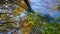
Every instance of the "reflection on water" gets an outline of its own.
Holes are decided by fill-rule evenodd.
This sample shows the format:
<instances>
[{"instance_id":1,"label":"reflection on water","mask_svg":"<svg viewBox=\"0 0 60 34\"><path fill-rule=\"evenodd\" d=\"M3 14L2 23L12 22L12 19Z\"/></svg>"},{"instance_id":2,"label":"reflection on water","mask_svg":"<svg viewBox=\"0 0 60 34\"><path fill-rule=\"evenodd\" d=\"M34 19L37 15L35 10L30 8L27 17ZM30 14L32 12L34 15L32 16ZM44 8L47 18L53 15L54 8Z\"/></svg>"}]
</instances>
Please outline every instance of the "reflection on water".
<instances>
[{"instance_id":1,"label":"reflection on water","mask_svg":"<svg viewBox=\"0 0 60 34\"><path fill-rule=\"evenodd\" d=\"M60 10L58 11L58 10L54 10L54 7L55 5L59 5L59 4L57 4L58 1L57 0L33 0L34 1L30 0L31 1L31 7L32 7L32 9L37 12L37 11L39 11L44 14L43 15L47 16L45 14L48 14L51 15L49 17L51 16L57 18L58 16L60 16ZM16 8L16 6L15 7L11 8L12 6L3 5L3 7L0 7L0 13L12 13L14 10L13 9ZM11 16L13 17L11 21L19 21L20 20L20 17L22 18L24 18L24 16L25 14L21 14L20 16L17 16L15 17L15 16L10 15L10 18ZM18 27L18 23L17 22L15 22L16 23L15 26L17 26ZM21 30L18 31L19 34L21 34ZM9 33L10 34L12 31L10 30L10 32L7 33L8 34ZM13 18L16 18L13 20ZM5 8L3 9L3 8ZM56 8L56 7L55 8ZM47 18L46 19L47 19ZM47 20L48 21L48 20ZM12 27L12 26L11 26ZM13 30L14 31L14 30ZM1 34L1 33L0 34Z\"/></svg>"},{"instance_id":2,"label":"reflection on water","mask_svg":"<svg viewBox=\"0 0 60 34\"><path fill-rule=\"evenodd\" d=\"M58 0L32 0L34 1L30 0L31 2L31 6L33 10L42 12L43 14L47 14L46 13L51 15L53 17L58 18L56 17L60 16L60 10L54 10L53 8L55 5L60 5L60 4L58 4ZM58 14L59 14L59 15L58 16Z\"/></svg>"}]
</instances>

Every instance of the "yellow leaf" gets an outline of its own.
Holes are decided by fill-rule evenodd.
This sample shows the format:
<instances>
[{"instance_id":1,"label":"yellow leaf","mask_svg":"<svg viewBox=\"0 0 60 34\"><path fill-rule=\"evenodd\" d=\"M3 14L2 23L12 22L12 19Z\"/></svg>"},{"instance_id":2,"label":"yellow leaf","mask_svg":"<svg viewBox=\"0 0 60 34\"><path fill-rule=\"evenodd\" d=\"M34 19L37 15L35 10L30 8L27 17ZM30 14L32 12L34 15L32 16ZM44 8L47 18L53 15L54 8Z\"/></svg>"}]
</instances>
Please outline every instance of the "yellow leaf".
<instances>
[{"instance_id":1,"label":"yellow leaf","mask_svg":"<svg viewBox=\"0 0 60 34\"><path fill-rule=\"evenodd\" d=\"M25 9L27 9L28 8L24 1L25 0L21 0L20 6L24 8Z\"/></svg>"},{"instance_id":2,"label":"yellow leaf","mask_svg":"<svg viewBox=\"0 0 60 34\"><path fill-rule=\"evenodd\" d=\"M19 14L23 12L24 9L22 8L15 8L14 12L13 13L14 16L18 16Z\"/></svg>"},{"instance_id":3,"label":"yellow leaf","mask_svg":"<svg viewBox=\"0 0 60 34\"><path fill-rule=\"evenodd\" d=\"M59 6L55 6L54 5L53 10L58 10Z\"/></svg>"}]
</instances>

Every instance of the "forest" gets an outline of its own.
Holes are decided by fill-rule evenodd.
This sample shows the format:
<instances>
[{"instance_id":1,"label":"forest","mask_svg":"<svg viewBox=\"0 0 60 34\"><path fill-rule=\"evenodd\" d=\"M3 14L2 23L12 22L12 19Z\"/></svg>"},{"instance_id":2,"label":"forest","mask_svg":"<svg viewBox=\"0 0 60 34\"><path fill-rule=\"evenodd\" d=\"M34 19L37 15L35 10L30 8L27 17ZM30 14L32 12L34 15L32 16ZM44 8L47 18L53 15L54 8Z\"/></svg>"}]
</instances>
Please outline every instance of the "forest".
<instances>
[{"instance_id":1,"label":"forest","mask_svg":"<svg viewBox=\"0 0 60 34\"><path fill-rule=\"evenodd\" d=\"M32 0L34 1L30 0L0 0L0 34L60 34L60 0L54 0L56 1L52 0L40 0L42 1L38 0Z\"/></svg>"}]
</instances>

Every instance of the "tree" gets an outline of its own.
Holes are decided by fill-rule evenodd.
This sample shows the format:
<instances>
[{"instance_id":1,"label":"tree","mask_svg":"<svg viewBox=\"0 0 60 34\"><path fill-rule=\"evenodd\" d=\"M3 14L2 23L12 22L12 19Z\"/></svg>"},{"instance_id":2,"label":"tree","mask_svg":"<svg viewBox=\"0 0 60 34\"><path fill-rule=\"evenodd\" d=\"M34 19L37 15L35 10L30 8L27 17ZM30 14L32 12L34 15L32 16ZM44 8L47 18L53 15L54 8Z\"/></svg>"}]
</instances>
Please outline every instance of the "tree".
<instances>
[{"instance_id":1,"label":"tree","mask_svg":"<svg viewBox=\"0 0 60 34\"><path fill-rule=\"evenodd\" d=\"M30 33L33 34L41 34L39 33L44 34L60 34L59 31L60 33L59 27L60 29L60 26L57 21L58 20L54 18L49 16L50 15L45 14L47 15L42 16L38 14L34 13L36 14L32 14L32 13L28 15L27 16L27 22L32 24L33 26L34 24L34 27ZM49 20L49 22L47 21L45 20ZM50 22L50 20L51 20L51 21Z\"/></svg>"}]
</instances>

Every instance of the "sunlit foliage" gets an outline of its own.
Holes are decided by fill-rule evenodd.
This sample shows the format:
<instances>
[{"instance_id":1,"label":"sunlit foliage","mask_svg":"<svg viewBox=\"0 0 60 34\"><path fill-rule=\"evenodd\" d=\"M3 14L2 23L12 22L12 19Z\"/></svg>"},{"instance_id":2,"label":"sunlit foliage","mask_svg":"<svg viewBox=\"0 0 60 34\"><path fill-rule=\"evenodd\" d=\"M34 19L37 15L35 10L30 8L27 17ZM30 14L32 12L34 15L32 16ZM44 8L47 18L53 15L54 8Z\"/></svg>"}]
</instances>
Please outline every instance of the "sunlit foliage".
<instances>
[{"instance_id":1,"label":"sunlit foliage","mask_svg":"<svg viewBox=\"0 0 60 34\"><path fill-rule=\"evenodd\" d=\"M38 14L31 14L27 16L27 20L29 24L30 23L36 26L36 28L39 28L37 29L34 28L31 33L32 34L37 34L35 33L39 34L60 34L59 31L60 33L60 28L59 30L60 26L60 24L58 24L58 20L54 19L53 18L52 22L48 22L48 20L46 23L46 19L44 20L43 16L42 16ZM49 18L49 17L48 16L48 18ZM60 22L60 21L59 20L59 22ZM35 32L35 31L36 31L37 32Z\"/></svg>"},{"instance_id":2,"label":"sunlit foliage","mask_svg":"<svg viewBox=\"0 0 60 34\"><path fill-rule=\"evenodd\" d=\"M22 26L21 30L22 28L22 34L60 34L60 16L56 19L52 17L50 17L50 16L46 14L47 15L43 15L39 12L27 14L25 18L24 17L24 21L23 19L17 23L14 23L16 19L17 15L18 16L26 10L24 9L27 9L28 8L24 1L25 0L16 0L18 1L12 0L14 1L10 0L12 1L8 0L11 2L9 3L13 2L11 3L17 5L20 7L15 7L13 12L12 13L8 15L4 14L0 14L0 19L1 17L0 21L1 19L3 23L0 23L0 31L3 32L8 31L6 32L13 30L13 29L17 29L17 31L20 27L21 26ZM55 6L51 9L56 10L60 10L60 6L56 5L58 6ZM1 2L3 1L2 0L0 2L2 4L5 4ZM48 3L47 1L46 3ZM5 24L5 22L6 22L6 23Z\"/></svg>"}]
</instances>

